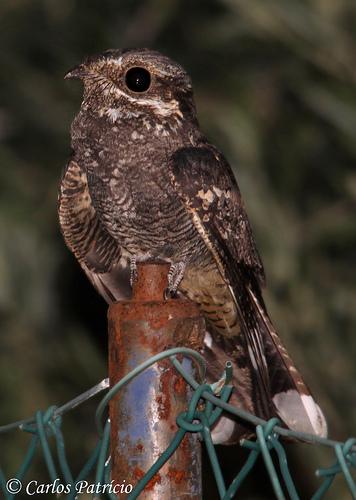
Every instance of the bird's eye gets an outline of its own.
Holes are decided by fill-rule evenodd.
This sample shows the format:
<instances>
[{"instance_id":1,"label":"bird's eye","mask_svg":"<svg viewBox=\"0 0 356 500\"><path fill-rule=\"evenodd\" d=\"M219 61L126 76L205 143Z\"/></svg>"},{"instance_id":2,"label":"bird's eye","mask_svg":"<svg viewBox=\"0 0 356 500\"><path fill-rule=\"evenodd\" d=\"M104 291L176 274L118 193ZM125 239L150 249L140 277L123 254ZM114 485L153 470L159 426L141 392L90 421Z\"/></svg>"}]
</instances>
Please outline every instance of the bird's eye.
<instances>
[{"instance_id":1,"label":"bird's eye","mask_svg":"<svg viewBox=\"0 0 356 500\"><path fill-rule=\"evenodd\" d=\"M130 69L126 72L125 80L126 84L129 89L134 92L143 92L147 90L150 86L151 80L151 76L149 72L145 68L139 67L134 67Z\"/></svg>"}]
</instances>

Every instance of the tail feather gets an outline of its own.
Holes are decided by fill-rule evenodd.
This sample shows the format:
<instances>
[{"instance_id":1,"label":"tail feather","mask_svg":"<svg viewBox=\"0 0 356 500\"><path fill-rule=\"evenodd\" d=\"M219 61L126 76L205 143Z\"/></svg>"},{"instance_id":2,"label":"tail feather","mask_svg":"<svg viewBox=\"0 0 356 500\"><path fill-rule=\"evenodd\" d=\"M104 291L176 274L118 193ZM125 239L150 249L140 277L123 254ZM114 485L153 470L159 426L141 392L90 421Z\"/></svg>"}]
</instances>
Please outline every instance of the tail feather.
<instances>
[{"instance_id":1,"label":"tail feather","mask_svg":"<svg viewBox=\"0 0 356 500\"><path fill-rule=\"evenodd\" d=\"M235 382L236 389L230 402L234 405L243 394L242 400L237 405L264 419L268 419L276 416L280 418L286 426L292 430L327 437L327 426L325 418L319 406L314 400L309 390L282 343L268 316L258 285L252 280L246 280L246 272L235 268L232 279L234 286L229 288L234 301L241 330L240 335L230 337L212 332L213 344L211 348L215 356L215 361L225 357L225 361L232 355L233 365L237 371ZM216 429L219 442L224 438L223 428L225 424L226 440L224 444L230 444L232 440L236 441L245 435L246 429L236 427L232 431L231 424L222 419ZM249 369L243 373L245 379L241 380L241 362L246 366L245 360L241 360L241 350L234 350L232 346L237 343L242 343L244 338L245 353L249 359ZM210 359L207 364L212 364ZM223 363L219 368L223 369ZM226 419L229 415L225 414Z\"/></svg>"},{"instance_id":2,"label":"tail feather","mask_svg":"<svg viewBox=\"0 0 356 500\"><path fill-rule=\"evenodd\" d=\"M260 304L256 296L250 288L249 293L258 315L262 326L261 331L264 336L265 349L269 367L270 375L272 400L278 414L288 427L296 431L314 434L323 437L327 437L327 425L326 420L319 406L315 401L300 374L283 345L264 308Z\"/></svg>"}]
</instances>

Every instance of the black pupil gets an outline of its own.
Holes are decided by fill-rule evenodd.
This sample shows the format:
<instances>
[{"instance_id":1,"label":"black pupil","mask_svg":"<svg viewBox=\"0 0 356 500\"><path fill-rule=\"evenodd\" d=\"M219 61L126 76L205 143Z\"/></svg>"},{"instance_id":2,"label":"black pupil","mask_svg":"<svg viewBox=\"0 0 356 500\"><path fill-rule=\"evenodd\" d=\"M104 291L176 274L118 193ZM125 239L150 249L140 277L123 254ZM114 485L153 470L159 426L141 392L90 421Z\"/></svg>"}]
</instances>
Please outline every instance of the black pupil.
<instances>
[{"instance_id":1,"label":"black pupil","mask_svg":"<svg viewBox=\"0 0 356 500\"><path fill-rule=\"evenodd\" d=\"M146 69L138 67L134 67L127 71L126 76L126 84L128 88L132 91L137 92L144 92L149 88L151 80L150 73Z\"/></svg>"}]
</instances>

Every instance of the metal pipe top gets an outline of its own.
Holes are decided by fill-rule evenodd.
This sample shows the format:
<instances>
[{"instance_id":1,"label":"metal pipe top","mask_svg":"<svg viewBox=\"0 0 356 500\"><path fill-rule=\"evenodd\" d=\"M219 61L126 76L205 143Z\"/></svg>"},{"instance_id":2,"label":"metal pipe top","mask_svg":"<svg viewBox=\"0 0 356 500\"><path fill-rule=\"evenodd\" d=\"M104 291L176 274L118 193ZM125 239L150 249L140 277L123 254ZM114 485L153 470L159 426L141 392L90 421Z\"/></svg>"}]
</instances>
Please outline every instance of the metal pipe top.
<instances>
[{"instance_id":1,"label":"metal pipe top","mask_svg":"<svg viewBox=\"0 0 356 500\"><path fill-rule=\"evenodd\" d=\"M137 263L137 278L133 284L132 299L133 301L138 302L162 301L164 297L164 293L168 285L168 274L170 267L169 263L161 262L146 262L142 263Z\"/></svg>"}]
</instances>

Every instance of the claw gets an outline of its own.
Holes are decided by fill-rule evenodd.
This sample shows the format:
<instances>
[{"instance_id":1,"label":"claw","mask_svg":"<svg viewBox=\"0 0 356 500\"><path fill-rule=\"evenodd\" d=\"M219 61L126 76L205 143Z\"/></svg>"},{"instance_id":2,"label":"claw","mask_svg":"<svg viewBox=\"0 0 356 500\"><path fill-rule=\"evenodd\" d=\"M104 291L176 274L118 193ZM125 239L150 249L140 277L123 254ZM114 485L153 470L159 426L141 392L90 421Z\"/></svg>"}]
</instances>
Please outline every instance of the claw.
<instances>
[{"instance_id":1,"label":"claw","mask_svg":"<svg viewBox=\"0 0 356 500\"><path fill-rule=\"evenodd\" d=\"M174 298L174 294L172 292L169 288L168 286L164 291L164 295L163 293L164 300L174 299L172 298Z\"/></svg>"},{"instance_id":2,"label":"claw","mask_svg":"<svg viewBox=\"0 0 356 500\"><path fill-rule=\"evenodd\" d=\"M137 279L137 258L136 256L132 256L130 259L130 282L131 288Z\"/></svg>"},{"instance_id":3,"label":"claw","mask_svg":"<svg viewBox=\"0 0 356 500\"><path fill-rule=\"evenodd\" d=\"M168 274L168 286L165 292L165 298L171 298L175 296L177 292L179 285L183 278L186 266L186 262L181 261L175 264L171 264Z\"/></svg>"}]
</instances>

